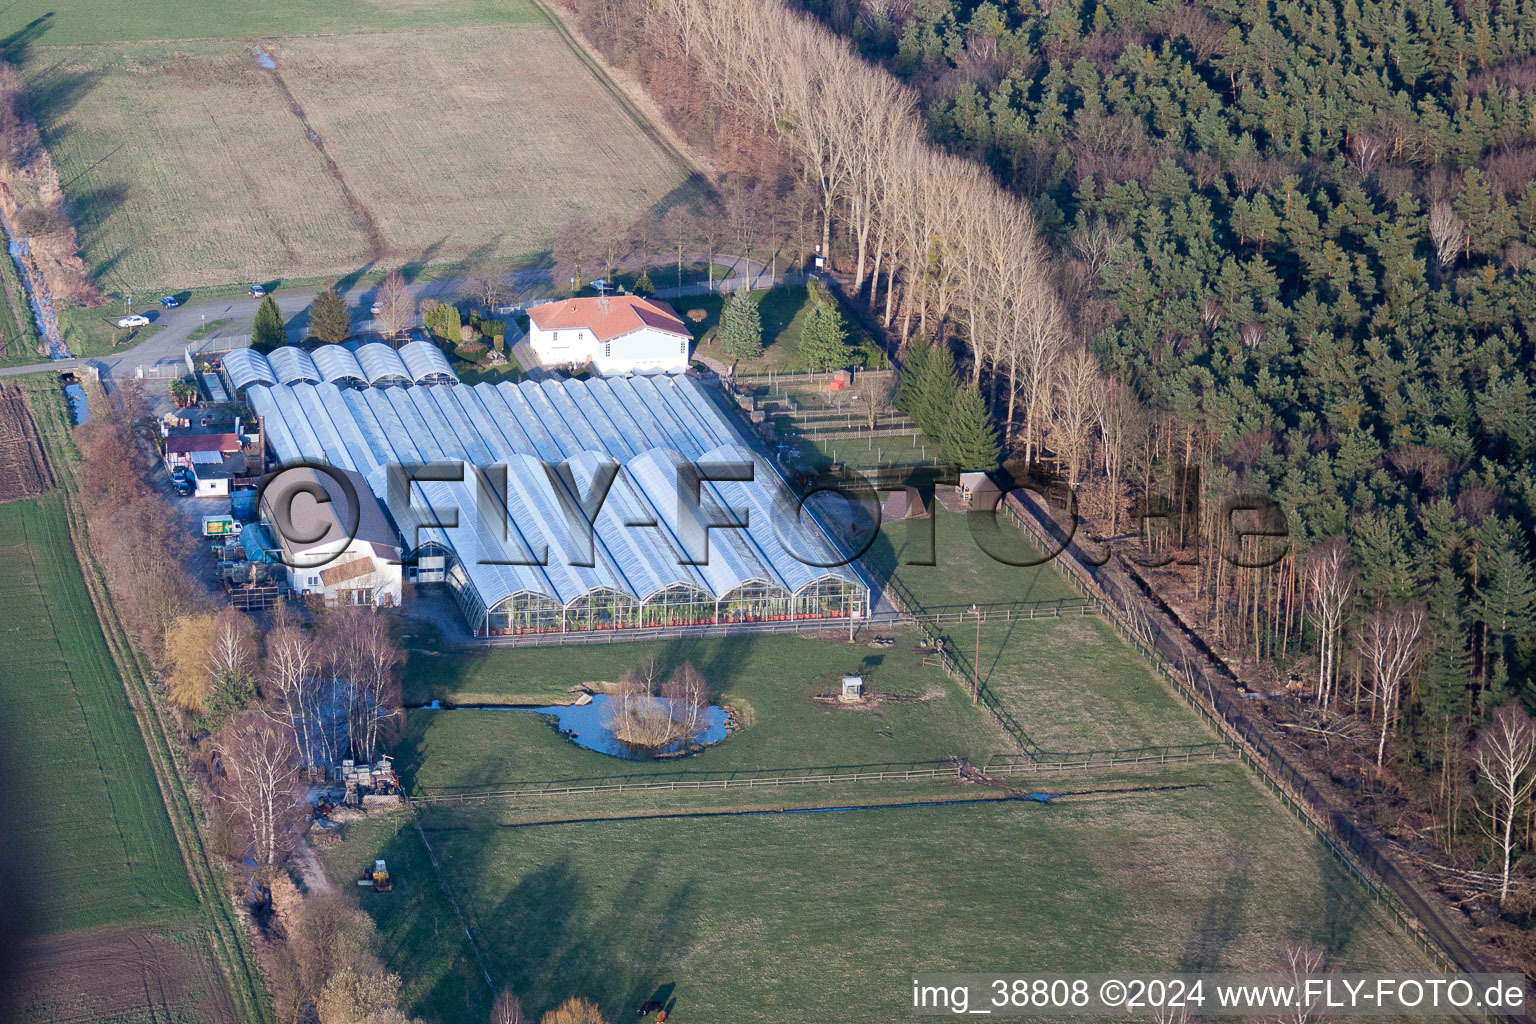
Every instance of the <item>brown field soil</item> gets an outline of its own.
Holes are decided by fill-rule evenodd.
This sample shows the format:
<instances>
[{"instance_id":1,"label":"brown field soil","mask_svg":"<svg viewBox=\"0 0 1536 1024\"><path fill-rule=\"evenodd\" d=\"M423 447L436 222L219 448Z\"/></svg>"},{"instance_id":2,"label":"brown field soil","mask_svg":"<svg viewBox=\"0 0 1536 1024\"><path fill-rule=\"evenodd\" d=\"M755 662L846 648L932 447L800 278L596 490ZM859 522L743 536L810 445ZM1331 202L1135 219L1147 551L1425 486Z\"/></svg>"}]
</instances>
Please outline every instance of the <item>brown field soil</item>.
<instances>
[{"instance_id":1,"label":"brown field soil","mask_svg":"<svg viewBox=\"0 0 1536 1024\"><path fill-rule=\"evenodd\" d=\"M24 396L18 388L0 384L0 502L35 497L54 487L54 478L42 448L35 424Z\"/></svg>"},{"instance_id":2,"label":"brown field soil","mask_svg":"<svg viewBox=\"0 0 1536 1024\"><path fill-rule=\"evenodd\" d=\"M20 1022L165 1021L196 1021L200 1024L222 1024L239 1020L225 981L205 956L206 943L186 933L164 933L137 928L109 928L75 932L34 940L21 949L17 1000L5 1019Z\"/></svg>"},{"instance_id":3,"label":"brown field soil","mask_svg":"<svg viewBox=\"0 0 1536 1024\"><path fill-rule=\"evenodd\" d=\"M579 211L597 222L612 215L627 223L646 209L691 196L687 169L642 130L548 23L479 26L468 38L462 29L277 37L260 43L276 68L261 68L247 40L202 40L33 47L22 63L41 128L68 191L85 255L103 288L142 294L235 282L338 275L381 264L510 260L544 253L563 222Z\"/></svg>"}]
</instances>

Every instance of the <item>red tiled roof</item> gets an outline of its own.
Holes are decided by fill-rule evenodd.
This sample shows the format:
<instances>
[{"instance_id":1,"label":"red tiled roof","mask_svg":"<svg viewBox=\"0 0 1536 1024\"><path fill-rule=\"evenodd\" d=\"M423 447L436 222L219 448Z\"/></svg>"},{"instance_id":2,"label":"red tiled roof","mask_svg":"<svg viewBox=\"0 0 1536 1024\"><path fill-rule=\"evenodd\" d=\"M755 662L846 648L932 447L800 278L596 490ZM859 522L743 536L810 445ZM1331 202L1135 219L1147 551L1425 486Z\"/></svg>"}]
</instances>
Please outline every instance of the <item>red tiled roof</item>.
<instances>
[{"instance_id":1,"label":"red tiled roof","mask_svg":"<svg viewBox=\"0 0 1536 1024\"><path fill-rule=\"evenodd\" d=\"M633 295L616 295L603 297L574 298L532 307L527 311L531 321L542 330L590 329L598 341L607 341L624 334L647 327L691 339L690 331L668 303Z\"/></svg>"},{"instance_id":2,"label":"red tiled roof","mask_svg":"<svg viewBox=\"0 0 1536 1024\"><path fill-rule=\"evenodd\" d=\"M241 450L241 442L234 433L212 433L210 434L184 434L172 435L165 440L166 453L182 454L199 451L234 452Z\"/></svg>"}]
</instances>

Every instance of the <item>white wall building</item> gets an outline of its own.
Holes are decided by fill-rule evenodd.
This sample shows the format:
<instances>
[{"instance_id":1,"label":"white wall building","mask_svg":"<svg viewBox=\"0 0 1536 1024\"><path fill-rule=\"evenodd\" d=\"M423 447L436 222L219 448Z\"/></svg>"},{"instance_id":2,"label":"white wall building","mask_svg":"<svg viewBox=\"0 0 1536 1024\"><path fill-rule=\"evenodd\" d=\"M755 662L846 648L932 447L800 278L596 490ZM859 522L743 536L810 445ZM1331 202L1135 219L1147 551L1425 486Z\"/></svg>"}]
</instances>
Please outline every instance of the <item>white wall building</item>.
<instances>
[{"instance_id":1,"label":"white wall building","mask_svg":"<svg viewBox=\"0 0 1536 1024\"><path fill-rule=\"evenodd\" d=\"M400 605L403 579L399 541L365 480L355 472L332 469L350 479L359 508L354 513L350 496L332 476L311 470L291 469L279 475L263 493L259 518L278 542L293 591L319 596L327 605L348 604ZM330 500L322 502L306 489L318 485Z\"/></svg>"},{"instance_id":2,"label":"white wall building","mask_svg":"<svg viewBox=\"0 0 1536 1024\"><path fill-rule=\"evenodd\" d=\"M568 299L529 308L529 342L543 366L592 365L605 376L632 373L682 373L687 369L691 332L667 303L634 295L619 295Z\"/></svg>"}]
</instances>

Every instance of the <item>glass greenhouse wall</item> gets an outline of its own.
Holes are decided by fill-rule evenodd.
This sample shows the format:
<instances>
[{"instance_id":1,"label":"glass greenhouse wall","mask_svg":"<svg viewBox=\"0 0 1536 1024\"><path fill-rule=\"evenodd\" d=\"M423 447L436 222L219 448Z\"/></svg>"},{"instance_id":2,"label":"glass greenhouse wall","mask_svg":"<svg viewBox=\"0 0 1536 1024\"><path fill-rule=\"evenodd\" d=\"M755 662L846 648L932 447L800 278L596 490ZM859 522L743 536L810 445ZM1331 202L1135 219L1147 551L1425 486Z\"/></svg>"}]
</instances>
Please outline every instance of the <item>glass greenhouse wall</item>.
<instances>
[{"instance_id":1,"label":"glass greenhouse wall","mask_svg":"<svg viewBox=\"0 0 1536 1024\"><path fill-rule=\"evenodd\" d=\"M839 578L823 578L793 596L774 584L755 582L737 588L718 599L697 588L680 585L665 588L642 602L608 588L588 592L565 606L545 595L528 592L513 594L486 611L478 603L464 573L449 570L448 579L474 633L480 636L493 636L650 628L680 628L705 625L862 617L866 612L867 594L864 589Z\"/></svg>"}]
</instances>

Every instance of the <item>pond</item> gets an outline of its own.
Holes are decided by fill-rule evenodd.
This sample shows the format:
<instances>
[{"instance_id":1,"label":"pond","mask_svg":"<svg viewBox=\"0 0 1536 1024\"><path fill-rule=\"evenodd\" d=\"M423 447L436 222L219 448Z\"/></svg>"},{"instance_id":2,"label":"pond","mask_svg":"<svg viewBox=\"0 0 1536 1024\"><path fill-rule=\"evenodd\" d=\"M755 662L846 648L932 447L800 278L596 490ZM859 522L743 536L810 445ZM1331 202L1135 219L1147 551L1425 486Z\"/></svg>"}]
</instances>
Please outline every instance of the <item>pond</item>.
<instances>
[{"instance_id":1,"label":"pond","mask_svg":"<svg viewBox=\"0 0 1536 1024\"><path fill-rule=\"evenodd\" d=\"M610 728L610 696L598 694L589 703L535 707L460 705L459 710L503 710L527 712L547 716L558 731L579 746L607 755L633 760L648 760L658 757L682 755L698 747L712 745L726 738L729 732L728 712L720 705L709 705L701 719L702 728L691 741L681 741L659 749L638 748L619 739ZM658 705L669 708L671 702L665 698L654 698ZM449 710L434 702L425 710Z\"/></svg>"},{"instance_id":2,"label":"pond","mask_svg":"<svg viewBox=\"0 0 1536 1024\"><path fill-rule=\"evenodd\" d=\"M66 383L63 388L71 408L73 421L77 425L87 421L89 417L88 401L86 393L82 386L77 383Z\"/></svg>"}]
</instances>

